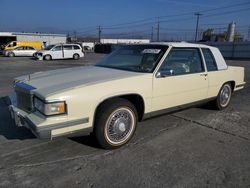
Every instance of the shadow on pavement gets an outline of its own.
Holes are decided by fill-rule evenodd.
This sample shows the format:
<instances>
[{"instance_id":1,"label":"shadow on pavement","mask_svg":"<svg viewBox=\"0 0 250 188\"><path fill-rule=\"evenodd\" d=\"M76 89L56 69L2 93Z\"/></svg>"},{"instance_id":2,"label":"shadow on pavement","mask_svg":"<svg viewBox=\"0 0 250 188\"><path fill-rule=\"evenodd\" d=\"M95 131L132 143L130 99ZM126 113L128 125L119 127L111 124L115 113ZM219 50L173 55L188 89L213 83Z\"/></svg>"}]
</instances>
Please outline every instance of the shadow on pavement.
<instances>
[{"instance_id":1,"label":"shadow on pavement","mask_svg":"<svg viewBox=\"0 0 250 188\"><path fill-rule=\"evenodd\" d=\"M68 138L71 140L80 144L88 146L95 148L101 148L98 143L94 136L95 135L90 134L92 135L85 136L77 137Z\"/></svg>"},{"instance_id":2,"label":"shadow on pavement","mask_svg":"<svg viewBox=\"0 0 250 188\"><path fill-rule=\"evenodd\" d=\"M19 127L15 126L15 124L12 118L8 109L9 101L8 97L7 96L5 97L1 97L0 100L0 137L1 135L3 136L7 139L9 140L16 139L24 140L25 139L32 139L36 137L27 129L23 127Z\"/></svg>"}]
</instances>

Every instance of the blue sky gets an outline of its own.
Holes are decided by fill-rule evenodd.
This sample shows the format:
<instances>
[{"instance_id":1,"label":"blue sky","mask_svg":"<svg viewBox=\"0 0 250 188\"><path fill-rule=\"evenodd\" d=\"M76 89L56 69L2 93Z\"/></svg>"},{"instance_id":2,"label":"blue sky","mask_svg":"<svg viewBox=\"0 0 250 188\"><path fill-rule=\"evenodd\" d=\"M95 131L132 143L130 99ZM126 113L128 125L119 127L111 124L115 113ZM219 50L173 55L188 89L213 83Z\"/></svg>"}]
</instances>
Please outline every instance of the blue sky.
<instances>
[{"instance_id":1,"label":"blue sky","mask_svg":"<svg viewBox=\"0 0 250 188\"><path fill-rule=\"evenodd\" d=\"M217 31L223 31L229 22L235 21L239 31L246 35L248 27L250 24L250 0L220 0L222 1L214 0L41 0L0 0L0 10L1 14L0 21L0 31L50 32L57 33L72 33L76 31L77 35L88 36L96 36L97 32L96 28L99 24L103 28L102 33L104 35L114 34L127 35L144 35L149 37L153 27L155 32L157 17L160 16L160 31L162 36L165 34L187 38L193 35L196 22L196 18L192 13L204 10L211 10L207 12L205 11L201 17L200 24L200 29L205 29L208 27L215 27ZM235 4L248 3L248 4L222 9L218 9L218 7L223 7ZM138 21L138 23L123 25L124 23ZM184 13L188 14L180 15Z\"/></svg>"}]
</instances>

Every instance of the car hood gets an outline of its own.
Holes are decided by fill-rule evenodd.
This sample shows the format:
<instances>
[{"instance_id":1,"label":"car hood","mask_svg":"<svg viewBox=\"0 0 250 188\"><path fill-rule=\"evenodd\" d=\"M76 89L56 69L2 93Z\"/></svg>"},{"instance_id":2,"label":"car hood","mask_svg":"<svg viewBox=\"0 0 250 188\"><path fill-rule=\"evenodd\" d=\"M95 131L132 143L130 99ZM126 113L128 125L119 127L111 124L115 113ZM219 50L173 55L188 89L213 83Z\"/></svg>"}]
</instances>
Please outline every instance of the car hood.
<instances>
[{"instance_id":1,"label":"car hood","mask_svg":"<svg viewBox=\"0 0 250 188\"><path fill-rule=\"evenodd\" d=\"M79 87L84 87L84 86L96 84L109 81L140 75L144 73L139 73L133 72L114 69L94 66L88 66L84 67L80 67L61 69L43 72L40 72L16 78L15 80L19 82L24 82L29 85L35 88L34 92L40 95L40 96L47 97L54 94L71 89Z\"/></svg>"}]
</instances>

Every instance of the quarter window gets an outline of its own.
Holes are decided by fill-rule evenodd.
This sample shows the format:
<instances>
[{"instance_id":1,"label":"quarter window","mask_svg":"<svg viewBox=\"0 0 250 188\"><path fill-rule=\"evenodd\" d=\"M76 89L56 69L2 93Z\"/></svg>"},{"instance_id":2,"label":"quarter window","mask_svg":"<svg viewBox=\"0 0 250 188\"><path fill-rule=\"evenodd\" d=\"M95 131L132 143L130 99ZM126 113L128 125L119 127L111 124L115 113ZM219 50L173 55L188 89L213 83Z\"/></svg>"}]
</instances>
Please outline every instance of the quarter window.
<instances>
[{"instance_id":1,"label":"quarter window","mask_svg":"<svg viewBox=\"0 0 250 188\"><path fill-rule=\"evenodd\" d=\"M174 75L188 74L202 72L204 71L204 67L203 66L199 49L195 48L172 48L167 57L164 61L160 69L160 71L169 72L169 74Z\"/></svg>"},{"instance_id":2,"label":"quarter window","mask_svg":"<svg viewBox=\"0 0 250 188\"><path fill-rule=\"evenodd\" d=\"M34 50L34 48L32 47L27 47L27 50Z\"/></svg>"},{"instance_id":3,"label":"quarter window","mask_svg":"<svg viewBox=\"0 0 250 188\"><path fill-rule=\"evenodd\" d=\"M72 46L75 48L73 49L79 49L81 48L77 45Z\"/></svg>"},{"instance_id":4,"label":"quarter window","mask_svg":"<svg viewBox=\"0 0 250 188\"><path fill-rule=\"evenodd\" d=\"M217 63L216 65L215 59L212 53L209 49L205 48L202 48L203 55L206 63L207 69L207 71L213 71L218 70L217 67Z\"/></svg>"}]
</instances>

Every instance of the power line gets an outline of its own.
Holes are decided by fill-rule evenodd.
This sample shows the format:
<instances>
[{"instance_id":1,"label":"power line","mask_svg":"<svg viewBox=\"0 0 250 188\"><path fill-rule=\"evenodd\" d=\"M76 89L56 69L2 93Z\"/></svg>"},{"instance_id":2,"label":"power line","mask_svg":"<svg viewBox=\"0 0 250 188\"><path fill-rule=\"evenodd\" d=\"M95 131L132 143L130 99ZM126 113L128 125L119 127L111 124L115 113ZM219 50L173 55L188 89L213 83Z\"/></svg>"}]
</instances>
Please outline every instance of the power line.
<instances>
[{"instance_id":1,"label":"power line","mask_svg":"<svg viewBox=\"0 0 250 188\"><path fill-rule=\"evenodd\" d=\"M204 17L211 17L219 15L224 15L233 13L237 12L238 14L239 11L243 11L250 10L250 7L246 7L248 8L234 10L223 12L216 13L212 14L205 15Z\"/></svg>"},{"instance_id":2,"label":"power line","mask_svg":"<svg viewBox=\"0 0 250 188\"><path fill-rule=\"evenodd\" d=\"M140 23L144 23L144 24L149 22L150 20L152 24L152 20L164 18L168 17L167 18L183 16L189 15L194 13L192 12L185 12L187 13L176 14L160 16L156 17L152 17L145 19L138 20L136 21L120 23L121 24L114 24L106 27L110 28L118 26L131 25L132 25ZM226 9L234 7L239 6L250 4L250 2L244 2L246 3L231 4L233 5L224 6L216 8L203 10L199 11L200 13L216 11L217 10Z\"/></svg>"}]
</instances>

